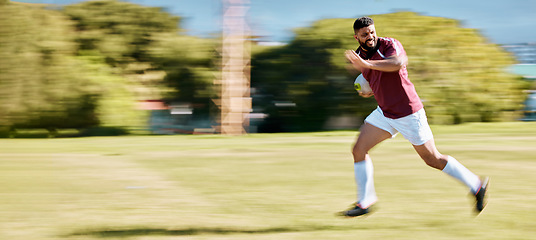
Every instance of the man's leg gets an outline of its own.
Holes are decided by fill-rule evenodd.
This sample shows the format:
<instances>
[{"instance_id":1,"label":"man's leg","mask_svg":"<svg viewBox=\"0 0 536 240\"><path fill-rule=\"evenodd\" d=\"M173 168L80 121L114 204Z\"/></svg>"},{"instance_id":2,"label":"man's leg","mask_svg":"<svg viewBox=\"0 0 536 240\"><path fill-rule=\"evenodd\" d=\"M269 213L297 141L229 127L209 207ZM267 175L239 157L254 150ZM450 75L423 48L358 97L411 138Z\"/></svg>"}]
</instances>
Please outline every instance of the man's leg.
<instances>
[{"instance_id":1,"label":"man's leg","mask_svg":"<svg viewBox=\"0 0 536 240\"><path fill-rule=\"evenodd\" d=\"M368 213L368 208L376 202L377 198L374 186L373 173L373 167L372 162L368 154L368 151L381 142L393 136L388 132L366 122L361 128L359 136L352 150L354 161L354 170L358 196L357 205L352 209L342 212L341 215L352 217L362 215Z\"/></svg>"},{"instance_id":2,"label":"man's leg","mask_svg":"<svg viewBox=\"0 0 536 240\"><path fill-rule=\"evenodd\" d=\"M374 186L373 175L373 166L368 151L381 142L392 137L392 135L388 132L366 122L362 127L358 138L352 150L354 162L354 170L356 182L358 190L358 202L362 208L366 208L375 202L377 199Z\"/></svg>"},{"instance_id":3,"label":"man's leg","mask_svg":"<svg viewBox=\"0 0 536 240\"><path fill-rule=\"evenodd\" d=\"M434 168L441 170L451 176L460 181L470 188L473 193L476 193L480 187L481 183L480 178L465 167L454 158L450 156L441 154L436 148L434 138L421 145L414 145L415 149L420 156L426 163L428 165Z\"/></svg>"},{"instance_id":4,"label":"man's leg","mask_svg":"<svg viewBox=\"0 0 536 240\"><path fill-rule=\"evenodd\" d=\"M458 180L466 185L476 197L476 208L479 213L485 207L484 199L485 192L487 189L488 178L483 183L479 177L464 166L451 156L441 154L436 148L434 138L421 145L413 145L415 149L420 156L426 163L427 165L440 170Z\"/></svg>"}]
</instances>

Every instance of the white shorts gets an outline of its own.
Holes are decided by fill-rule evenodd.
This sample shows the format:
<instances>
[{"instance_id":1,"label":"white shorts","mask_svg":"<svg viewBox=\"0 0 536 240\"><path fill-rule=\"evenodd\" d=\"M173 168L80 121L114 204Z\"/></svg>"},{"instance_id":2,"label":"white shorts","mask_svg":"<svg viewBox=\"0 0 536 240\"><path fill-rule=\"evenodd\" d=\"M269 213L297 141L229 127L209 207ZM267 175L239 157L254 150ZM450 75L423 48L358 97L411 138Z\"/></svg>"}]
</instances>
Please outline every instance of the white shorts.
<instances>
[{"instance_id":1,"label":"white shorts","mask_svg":"<svg viewBox=\"0 0 536 240\"><path fill-rule=\"evenodd\" d=\"M382 111L378 106L365 120L365 122L377 127L390 133L392 135L393 139L399 131L408 141L415 145L421 145L434 138L428 123L426 115L424 108L410 115L400 118L396 119L392 119L384 116Z\"/></svg>"}]
</instances>

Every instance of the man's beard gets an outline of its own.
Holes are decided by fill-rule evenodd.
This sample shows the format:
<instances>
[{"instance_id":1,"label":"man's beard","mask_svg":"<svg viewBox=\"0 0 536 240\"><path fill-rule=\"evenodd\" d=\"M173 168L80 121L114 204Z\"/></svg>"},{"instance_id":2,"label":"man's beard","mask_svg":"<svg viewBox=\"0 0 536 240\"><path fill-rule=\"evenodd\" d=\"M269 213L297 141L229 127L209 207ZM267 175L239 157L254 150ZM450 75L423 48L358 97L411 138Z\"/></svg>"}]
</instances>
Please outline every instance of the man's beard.
<instances>
[{"instance_id":1,"label":"man's beard","mask_svg":"<svg viewBox=\"0 0 536 240\"><path fill-rule=\"evenodd\" d=\"M374 45L373 47L369 47L366 43L367 42L364 42L358 41L361 47L362 48L366 51L368 52L372 51L376 48L377 44L377 39L372 40L374 41Z\"/></svg>"}]
</instances>

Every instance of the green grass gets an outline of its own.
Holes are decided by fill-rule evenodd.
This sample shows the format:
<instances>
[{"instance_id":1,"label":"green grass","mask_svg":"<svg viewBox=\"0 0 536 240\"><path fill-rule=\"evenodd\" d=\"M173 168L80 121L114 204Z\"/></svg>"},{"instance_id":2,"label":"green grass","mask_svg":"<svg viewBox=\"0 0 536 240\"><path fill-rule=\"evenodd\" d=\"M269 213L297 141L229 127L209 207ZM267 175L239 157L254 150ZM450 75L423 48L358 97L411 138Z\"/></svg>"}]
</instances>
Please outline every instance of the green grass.
<instances>
[{"instance_id":1,"label":"green grass","mask_svg":"<svg viewBox=\"0 0 536 240\"><path fill-rule=\"evenodd\" d=\"M464 186L441 172L427 167L418 157L409 143L400 136L379 145L371 153L375 166L376 187L380 199L378 211L365 218L349 219L335 217L334 213L344 209L356 199L350 148L357 134L353 131L285 134L259 134L237 137L213 136L141 136L40 139L0 139L0 239L344 239L536 239L536 123L515 123L470 124L455 126L432 126L439 151L455 157L475 173L492 177L488 207L478 217L473 214L473 202Z\"/></svg>"}]
</instances>

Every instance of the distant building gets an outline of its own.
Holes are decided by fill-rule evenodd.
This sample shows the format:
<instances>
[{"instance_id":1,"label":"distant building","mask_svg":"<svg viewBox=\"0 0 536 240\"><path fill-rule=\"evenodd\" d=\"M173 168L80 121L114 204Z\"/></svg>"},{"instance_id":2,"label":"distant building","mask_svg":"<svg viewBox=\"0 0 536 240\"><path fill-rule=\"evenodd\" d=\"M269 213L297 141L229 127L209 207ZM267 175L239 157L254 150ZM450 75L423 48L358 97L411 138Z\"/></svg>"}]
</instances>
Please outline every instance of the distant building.
<instances>
[{"instance_id":1,"label":"distant building","mask_svg":"<svg viewBox=\"0 0 536 240\"><path fill-rule=\"evenodd\" d=\"M509 67L509 71L514 74L522 76L524 79L528 80L532 80L532 81L536 80L536 64L516 64Z\"/></svg>"},{"instance_id":2,"label":"distant building","mask_svg":"<svg viewBox=\"0 0 536 240\"><path fill-rule=\"evenodd\" d=\"M502 47L508 51L512 53L513 53L517 60L520 64L536 64L536 43L524 43L522 44L515 44L503 45Z\"/></svg>"},{"instance_id":3,"label":"distant building","mask_svg":"<svg viewBox=\"0 0 536 240\"><path fill-rule=\"evenodd\" d=\"M527 121L536 121L536 90L528 90L528 95L526 100L524 104L525 104L525 108L523 109L524 117L520 120Z\"/></svg>"},{"instance_id":4,"label":"distant building","mask_svg":"<svg viewBox=\"0 0 536 240\"><path fill-rule=\"evenodd\" d=\"M518 63L513 65L509 68L509 71L515 74L523 76L526 80L536 80L536 43L524 43L520 44L515 44L503 45L502 47L506 50L514 55Z\"/></svg>"},{"instance_id":5,"label":"distant building","mask_svg":"<svg viewBox=\"0 0 536 240\"><path fill-rule=\"evenodd\" d=\"M518 62L518 64L512 65L509 69L509 71L515 74L523 76L524 79L531 81L536 81L536 43L525 43L523 44L517 44L503 45L502 47L513 54ZM525 106L523 110L525 116L520 120L527 121L536 121L536 90L526 90L527 94L528 92L527 98L524 104Z\"/></svg>"}]
</instances>

